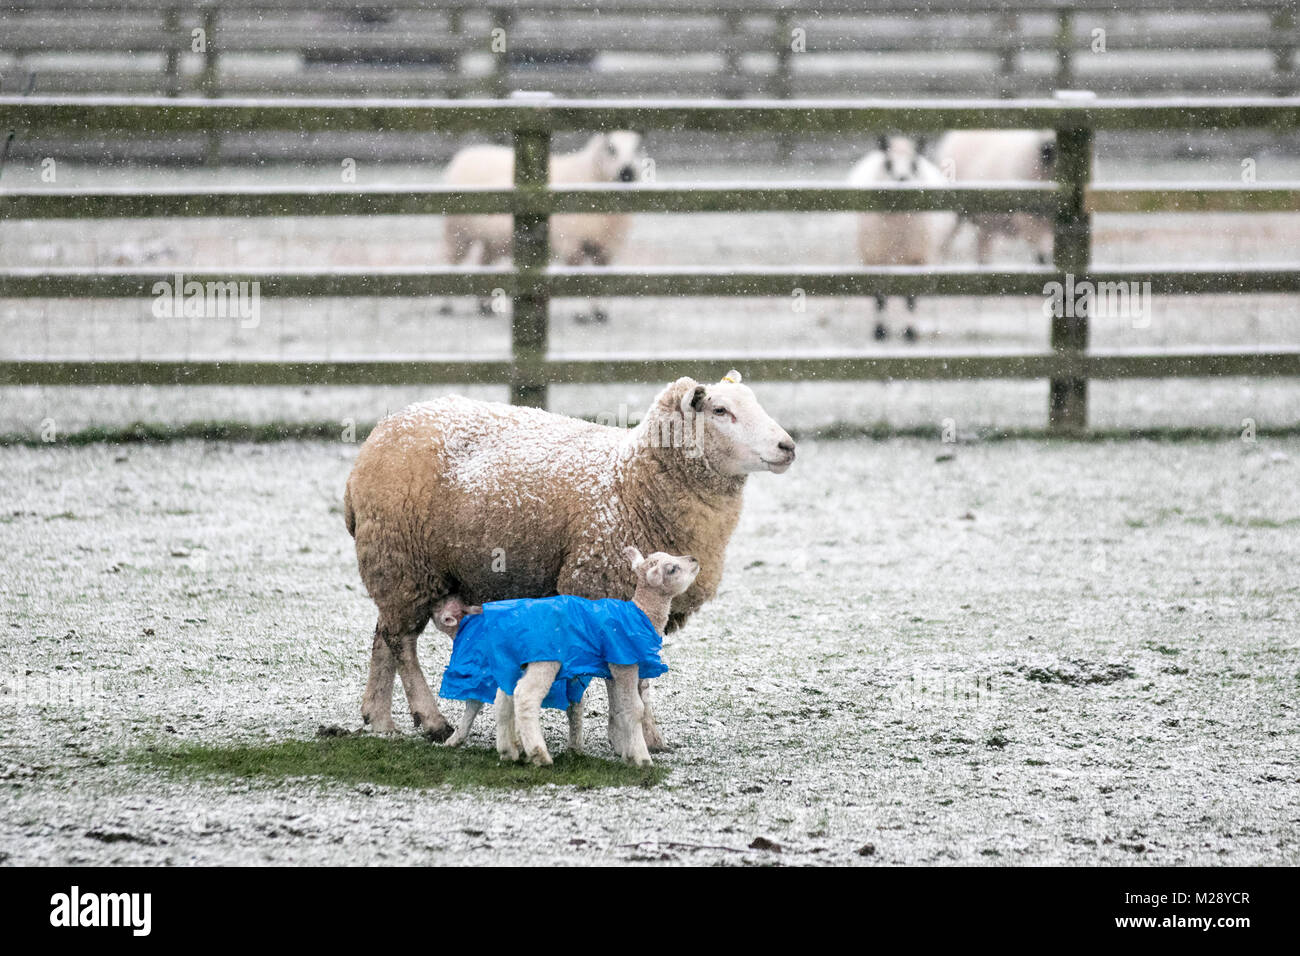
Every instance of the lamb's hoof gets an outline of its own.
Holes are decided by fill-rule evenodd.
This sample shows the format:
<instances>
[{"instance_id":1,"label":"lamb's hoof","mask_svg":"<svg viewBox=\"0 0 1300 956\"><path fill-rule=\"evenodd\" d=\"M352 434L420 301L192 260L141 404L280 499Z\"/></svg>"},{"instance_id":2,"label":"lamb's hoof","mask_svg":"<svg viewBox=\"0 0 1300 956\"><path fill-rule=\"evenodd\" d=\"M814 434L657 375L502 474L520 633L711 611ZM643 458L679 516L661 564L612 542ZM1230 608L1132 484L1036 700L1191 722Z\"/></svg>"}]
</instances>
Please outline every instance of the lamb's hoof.
<instances>
[{"instance_id":1,"label":"lamb's hoof","mask_svg":"<svg viewBox=\"0 0 1300 956\"><path fill-rule=\"evenodd\" d=\"M904 329L903 336L904 340L909 343L914 343L917 341L918 335L915 328L909 325Z\"/></svg>"},{"instance_id":2,"label":"lamb's hoof","mask_svg":"<svg viewBox=\"0 0 1300 956\"><path fill-rule=\"evenodd\" d=\"M888 330L884 323L877 322L873 332L874 338L878 341L882 341L887 340L889 335Z\"/></svg>"},{"instance_id":3,"label":"lamb's hoof","mask_svg":"<svg viewBox=\"0 0 1300 956\"><path fill-rule=\"evenodd\" d=\"M463 744L467 735L462 735L459 730L444 742L444 746L450 748L457 748Z\"/></svg>"}]
</instances>

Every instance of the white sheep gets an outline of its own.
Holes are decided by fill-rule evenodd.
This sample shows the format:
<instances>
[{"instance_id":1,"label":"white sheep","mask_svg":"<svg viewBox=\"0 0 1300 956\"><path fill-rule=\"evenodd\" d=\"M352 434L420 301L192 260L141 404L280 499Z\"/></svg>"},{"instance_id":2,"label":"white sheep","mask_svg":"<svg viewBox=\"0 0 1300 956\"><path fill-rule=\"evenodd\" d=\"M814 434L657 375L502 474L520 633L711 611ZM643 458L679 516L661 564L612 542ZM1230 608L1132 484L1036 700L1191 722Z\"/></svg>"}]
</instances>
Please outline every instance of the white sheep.
<instances>
[{"instance_id":1,"label":"white sheep","mask_svg":"<svg viewBox=\"0 0 1300 956\"><path fill-rule=\"evenodd\" d=\"M857 218L857 245L861 264L868 266L924 266L934 261L942 241L955 219L954 214L946 212L922 212L918 213L860 213ZM934 185L945 185L945 179L937 167L922 155L923 142L903 137L881 136L876 147L854 166L849 177L850 185L867 186L895 182L916 182ZM874 332L877 340L888 338L888 328L882 320L878 320ZM875 295L877 312L882 314L886 306L886 296ZM904 330L904 339L915 341L916 329L909 323ZM916 296L906 296L908 313L915 311Z\"/></svg>"},{"instance_id":2,"label":"white sheep","mask_svg":"<svg viewBox=\"0 0 1300 956\"><path fill-rule=\"evenodd\" d=\"M379 423L360 449L344 494L344 522L355 539L360 575L379 612L372 645L370 674L362 706L362 718L375 732L393 731L391 704L394 674L399 670L415 725L438 742L452 735L418 664L416 642L439 601L456 594L469 603L561 594L628 600L635 580L622 554L626 546L694 555L701 565L693 586L673 600L667 627L671 632L717 592L726 546L739 518L747 475L757 471L784 472L795 459L795 443L764 411L735 371L710 386L682 377L661 391L635 430L598 425L542 411L450 396L411 406ZM645 735L650 749L663 747L650 707L650 684L643 682Z\"/></svg>"},{"instance_id":3,"label":"white sheep","mask_svg":"<svg viewBox=\"0 0 1300 956\"><path fill-rule=\"evenodd\" d=\"M1051 180L1054 175L1056 146L1054 132L1027 130L998 131L988 130L964 130L948 132L936 147L936 161L947 176L955 182L1041 182ZM1021 212L1008 213L983 213L961 218L953 224L943 242L940 252L945 257L963 221L969 221L977 231L976 259L980 265L989 263L994 239L1000 235L1025 241L1030 245L1039 264L1048 264L1052 259L1053 225L1047 217Z\"/></svg>"},{"instance_id":4,"label":"white sheep","mask_svg":"<svg viewBox=\"0 0 1300 956\"><path fill-rule=\"evenodd\" d=\"M628 130L594 135L580 151L552 156L548 167L551 185L611 182L634 182L640 180L645 160L641 135ZM553 215L550 220L551 255L565 265L609 265L623 246L630 223L628 214L580 214ZM447 263L452 264L490 265L511 256L514 223L511 215L453 215L446 217L444 239ZM508 188L514 180L514 152L510 147L480 145L464 148L452 158L443 177L446 185ZM605 311L596 307L591 318L605 322Z\"/></svg>"},{"instance_id":5,"label":"white sheep","mask_svg":"<svg viewBox=\"0 0 1300 956\"><path fill-rule=\"evenodd\" d=\"M651 765L643 727L643 703L638 688L641 676L656 677L666 669L659 657L672 599L691 587L700 568L696 558L656 552L646 558L633 546L624 551L637 581L632 601L592 600L567 596L490 603L485 606L468 606L456 596L443 605L449 618L480 615L456 628L451 659L444 675L441 697L466 700L465 720L446 744L454 747L462 743L487 696L494 695L497 718L497 748L502 760L515 761L523 755L538 766L552 763L540 730L541 706L567 706L570 719L570 749L582 751L582 678L604 676L612 682L610 705L611 741L618 756L641 767Z\"/></svg>"}]
</instances>

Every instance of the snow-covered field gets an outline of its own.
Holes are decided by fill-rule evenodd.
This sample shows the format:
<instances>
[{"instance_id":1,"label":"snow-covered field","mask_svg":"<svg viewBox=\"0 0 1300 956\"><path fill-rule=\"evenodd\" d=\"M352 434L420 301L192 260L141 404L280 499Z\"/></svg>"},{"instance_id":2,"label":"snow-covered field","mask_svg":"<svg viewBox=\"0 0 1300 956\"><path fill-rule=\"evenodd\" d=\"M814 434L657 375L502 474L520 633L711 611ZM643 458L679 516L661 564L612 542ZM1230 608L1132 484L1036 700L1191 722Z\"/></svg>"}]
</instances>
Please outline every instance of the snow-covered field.
<instances>
[{"instance_id":1,"label":"snow-covered field","mask_svg":"<svg viewBox=\"0 0 1300 956\"><path fill-rule=\"evenodd\" d=\"M658 759L670 774L654 787L418 790L307 779L284 783L177 776L132 761L145 747L312 739L319 724L356 725L373 619L339 514L339 495L356 446L332 443L1 448L0 594L0 863L570 863L640 861L707 863L1300 863L1296 688L1299 680L1300 439L1258 441L1078 443L1035 441L950 445L921 440L804 442L789 474L753 477L720 595L667 645L672 671L660 681L661 723L675 750ZM592 752L606 758L600 688L590 694ZM448 649L436 631L421 641L427 671L438 673ZM562 719L550 717L547 736L561 751ZM492 741L489 718L470 740L481 749ZM760 836L782 850L749 847Z\"/></svg>"}]
</instances>

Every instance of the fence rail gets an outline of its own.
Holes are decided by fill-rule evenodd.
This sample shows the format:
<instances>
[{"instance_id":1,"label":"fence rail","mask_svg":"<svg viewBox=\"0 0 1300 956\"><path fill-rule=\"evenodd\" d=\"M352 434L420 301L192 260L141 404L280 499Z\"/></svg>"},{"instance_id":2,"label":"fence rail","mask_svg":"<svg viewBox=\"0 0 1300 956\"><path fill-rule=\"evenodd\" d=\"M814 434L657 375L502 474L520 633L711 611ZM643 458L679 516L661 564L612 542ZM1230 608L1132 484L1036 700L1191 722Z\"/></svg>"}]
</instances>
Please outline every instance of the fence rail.
<instances>
[{"instance_id":1,"label":"fence rail","mask_svg":"<svg viewBox=\"0 0 1300 956\"><path fill-rule=\"evenodd\" d=\"M487 295L499 290L513 299L511 355L438 361L206 362L0 360L0 384L306 384L493 383L510 385L515 402L544 405L550 383L657 380L685 373L712 374L721 363L741 361L752 377L783 380L914 378L1046 378L1050 381L1049 424L1060 431L1087 427L1087 380L1124 377L1300 374L1300 348L1101 352L1089 350L1087 311L1051 318L1050 351L997 354L948 352L719 356L569 356L548 354L548 307L552 297L687 296L893 295L1042 295L1047 282L1150 283L1151 294L1300 293L1300 267L1163 267L1095 269L1091 266L1091 218L1094 212L1205 211L1298 211L1300 184L1253 187L1091 186L1095 131L1217 127L1285 130L1300 127L1300 98L1254 99L777 102L413 101L325 101L0 97L0 127L19 131L96 130L175 132L223 129L358 131L508 129L515 139L515 181L512 189L383 186L366 188L254 187L195 189L0 189L0 219L183 216L391 215L494 212L514 215L514 262L507 268L182 269L187 280L259 283L262 294L285 297ZM1052 218L1056 259L1050 267L1007 269L921 268L605 268L550 265L548 216L564 212L925 211L940 209L980 212L1020 210ZM1056 182L941 187L885 186L867 189L807 184L548 187L547 160L554 131L631 127L868 134L878 129L1045 128L1057 133ZM0 270L0 298L146 298L177 269L8 268Z\"/></svg>"}]
</instances>

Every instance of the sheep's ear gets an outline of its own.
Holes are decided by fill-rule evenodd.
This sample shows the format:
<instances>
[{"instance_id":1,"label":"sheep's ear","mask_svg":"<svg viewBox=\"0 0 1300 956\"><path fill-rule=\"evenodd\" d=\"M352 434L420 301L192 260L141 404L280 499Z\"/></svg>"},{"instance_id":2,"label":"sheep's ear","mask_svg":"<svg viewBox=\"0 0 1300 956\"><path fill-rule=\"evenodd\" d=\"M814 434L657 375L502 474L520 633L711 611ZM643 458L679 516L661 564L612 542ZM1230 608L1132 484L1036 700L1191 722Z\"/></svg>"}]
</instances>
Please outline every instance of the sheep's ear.
<instances>
[{"instance_id":1,"label":"sheep's ear","mask_svg":"<svg viewBox=\"0 0 1300 956\"><path fill-rule=\"evenodd\" d=\"M699 411L702 407L706 397L706 390L705 386L697 384L692 390L688 390L683 396L681 403L681 410L684 415L692 411Z\"/></svg>"},{"instance_id":2,"label":"sheep's ear","mask_svg":"<svg viewBox=\"0 0 1300 956\"><path fill-rule=\"evenodd\" d=\"M645 560L643 556L639 550L633 546L629 546L624 549L624 554L631 565L634 572L638 570Z\"/></svg>"}]
</instances>

